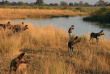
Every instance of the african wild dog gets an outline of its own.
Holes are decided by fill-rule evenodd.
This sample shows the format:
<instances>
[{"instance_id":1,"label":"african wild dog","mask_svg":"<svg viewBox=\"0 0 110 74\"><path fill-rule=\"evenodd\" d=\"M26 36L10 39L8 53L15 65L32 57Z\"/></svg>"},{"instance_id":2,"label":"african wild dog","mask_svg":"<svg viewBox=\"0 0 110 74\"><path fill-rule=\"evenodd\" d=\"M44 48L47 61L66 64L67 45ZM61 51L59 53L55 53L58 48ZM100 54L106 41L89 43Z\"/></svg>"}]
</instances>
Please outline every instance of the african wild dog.
<instances>
[{"instance_id":1,"label":"african wild dog","mask_svg":"<svg viewBox=\"0 0 110 74\"><path fill-rule=\"evenodd\" d=\"M10 22L9 21L7 24L4 25L7 27L11 26Z\"/></svg>"},{"instance_id":2,"label":"african wild dog","mask_svg":"<svg viewBox=\"0 0 110 74\"><path fill-rule=\"evenodd\" d=\"M12 32L16 33L14 32L19 32L20 28L20 25L13 25L9 28Z\"/></svg>"},{"instance_id":3,"label":"african wild dog","mask_svg":"<svg viewBox=\"0 0 110 74\"><path fill-rule=\"evenodd\" d=\"M24 31L28 29L28 25L26 25L23 27L22 27L19 25L14 25L12 26L8 29L12 30L13 33Z\"/></svg>"},{"instance_id":4,"label":"african wild dog","mask_svg":"<svg viewBox=\"0 0 110 74\"><path fill-rule=\"evenodd\" d=\"M24 25L26 26L22 28L22 31L26 31L24 30L28 29L28 25Z\"/></svg>"},{"instance_id":5,"label":"african wild dog","mask_svg":"<svg viewBox=\"0 0 110 74\"><path fill-rule=\"evenodd\" d=\"M3 29L7 28L6 27L4 24L0 24L0 28Z\"/></svg>"},{"instance_id":6,"label":"african wild dog","mask_svg":"<svg viewBox=\"0 0 110 74\"><path fill-rule=\"evenodd\" d=\"M24 23L23 21L21 25L24 25Z\"/></svg>"},{"instance_id":7,"label":"african wild dog","mask_svg":"<svg viewBox=\"0 0 110 74\"><path fill-rule=\"evenodd\" d=\"M4 31L7 27L8 30L8 27L12 26L11 25L9 21L7 24L0 24L0 28L4 29Z\"/></svg>"},{"instance_id":8,"label":"african wild dog","mask_svg":"<svg viewBox=\"0 0 110 74\"><path fill-rule=\"evenodd\" d=\"M69 28L68 32L70 37L72 36L72 30L74 29L74 25L73 25Z\"/></svg>"},{"instance_id":9,"label":"african wild dog","mask_svg":"<svg viewBox=\"0 0 110 74\"><path fill-rule=\"evenodd\" d=\"M19 66L24 63L28 63L27 62L24 57L24 54L26 53L21 53L18 57L12 60L10 66L10 74L13 72L11 71L15 71L16 72Z\"/></svg>"},{"instance_id":10,"label":"african wild dog","mask_svg":"<svg viewBox=\"0 0 110 74\"><path fill-rule=\"evenodd\" d=\"M70 52L72 48L72 53L73 51L74 46L73 48L74 44L75 44L79 42L78 40L78 36L77 35L74 39L74 40L68 42L68 53L70 48Z\"/></svg>"},{"instance_id":11,"label":"african wild dog","mask_svg":"<svg viewBox=\"0 0 110 74\"><path fill-rule=\"evenodd\" d=\"M92 38L92 45L93 43L93 39L96 38L97 45L98 43L99 38L101 35L105 35L104 34L102 29L99 33L94 33L93 31L90 35L90 40L89 40L90 42Z\"/></svg>"}]
</instances>

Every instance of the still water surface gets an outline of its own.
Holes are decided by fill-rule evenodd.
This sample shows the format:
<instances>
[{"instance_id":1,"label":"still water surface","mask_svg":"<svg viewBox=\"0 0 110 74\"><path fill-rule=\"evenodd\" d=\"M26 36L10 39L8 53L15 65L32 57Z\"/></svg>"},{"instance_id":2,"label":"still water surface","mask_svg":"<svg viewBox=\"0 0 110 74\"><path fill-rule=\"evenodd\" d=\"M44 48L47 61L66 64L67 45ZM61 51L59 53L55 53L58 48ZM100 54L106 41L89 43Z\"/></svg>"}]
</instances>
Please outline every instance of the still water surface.
<instances>
[{"instance_id":1,"label":"still water surface","mask_svg":"<svg viewBox=\"0 0 110 74\"><path fill-rule=\"evenodd\" d=\"M17 23L24 22L32 24L35 26L38 25L42 26L45 25L50 25L51 24L57 27L57 28L61 28L65 30L67 32L69 27L72 25L76 26L75 27L75 29L73 31L75 35L79 35L88 34L88 35L92 32L96 32L96 33L102 30L104 30L105 35L101 37L105 38L109 38L110 40L110 25L108 24L105 26L102 25L104 24L100 24L95 22L96 23L90 22L86 22L81 19L84 17L69 17L67 18L61 17L59 18L53 18L39 19L25 19L15 20L11 20L12 23Z\"/></svg>"}]
</instances>

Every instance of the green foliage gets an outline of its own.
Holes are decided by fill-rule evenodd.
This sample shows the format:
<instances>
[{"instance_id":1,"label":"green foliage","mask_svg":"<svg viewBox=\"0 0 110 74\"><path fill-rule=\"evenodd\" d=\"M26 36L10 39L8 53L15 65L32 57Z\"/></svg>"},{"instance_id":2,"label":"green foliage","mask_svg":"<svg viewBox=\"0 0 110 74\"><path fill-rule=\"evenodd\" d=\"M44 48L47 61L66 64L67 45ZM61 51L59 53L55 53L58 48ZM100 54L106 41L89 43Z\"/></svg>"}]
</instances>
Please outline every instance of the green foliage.
<instances>
[{"instance_id":1,"label":"green foliage","mask_svg":"<svg viewBox=\"0 0 110 74\"><path fill-rule=\"evenodd\" d=\"M85 3L82 1L78 2L80 3L76 3L75 1L74 6L82 7L86 7L91 6L89 3L85 2Z\"/></svg>"},{"instance_id":2,"label":"green foliage","mask_svg":"<svg viewBox=\"0 0 110 74\"><path fill-rule=\"evenodd\" d=\"M67 2L62 1L61 3L60 1L60 6L68 6Z\"/></svg>"},{"instance_id":3,"label":"green foliage","mask_svg":"<svg viewBox=\"0 0 110 74\"><path fill-rule=\"evenodd\" d=\"M16 4L20 6L22 6L26 4L21 1L20 1Z\"/></svg>"},{"instance_id":4,"label":"green foliage","mask_svg":"<svg viewBox=\"0 0 110 74\"><path fill-rule=\"evenodd\" d=\"M73 3L69 3L69 6L73 6Z\"/></svg>"},{"instance_id":5,"label":"green foliage","mask_svg":"<svg viewBox=\"0 0 110 74\"><path fill-rule=\"evenodd\" d=\"M96 4L96 6L106 6L107 4L108 3L103 0L99 0Z\"/></svg>"},{"instance_id":6,"label":"green foliage","mask_svg":"<svg viewBox=\"0 0 110 74\"><path fill-rule=\"evenodd\" d=\"M59 6L59 4L60 4L60 6L66 6L67 7L67 6L79 6L79 7L88 7L89 6L89 7L93 7L93 6L110 6L110 3L106 2L104 0L100 0L96 3L94 5L92 5L86 2L80 1L78 3L76 2L74 4L71 2L69 4L66 1L61 1L60 3L50 3L50 4L46 4L46 3L44 3L44 0L36 0L36 2L33 2L33 3L25 3L25 2L22 2L22 4L21 3L19 5L18 2L10 2L6 0L7 1L3 0L2 2L0 2L0 5L6 5L6 6L17 6L20 5L20 6L24 5L24 4L28 6L33 6L33 5L36 5L36 6ZM21 2L21 1L20 2Z\"/></svg>"},{"instance_id":7,"label":"green foliage","mask_svg":"<svg viewBox=\"0 0 110 74\"><path fill-rule=\"evenodd\" d=\"M59 4L57 3L50 3L49 6L59 6Z\"/></svg>"},{"instance_id":8,"label":"green foliage","mask_svg":"<svg viewBox=\"0 0 110 74\"><path fill-rule=\"evenodd\" d=\"M44 5L44 1L42 0L37 0L36 4L40 6L43 6Z\"/></svg>"},{"instance_id":9,"label":"green foliage","mask_svg":"<svg viewBox=\"0 0 110 74\"><path fill-rule=\"evenodd\" d=\"M100 9L96 11L91 13L89 17L86 17L82 20L89 21L96 21L106 23L110 23L109 18L110 20L110 9L108 8L100 8Z\"/></svg>"}]
</instances>

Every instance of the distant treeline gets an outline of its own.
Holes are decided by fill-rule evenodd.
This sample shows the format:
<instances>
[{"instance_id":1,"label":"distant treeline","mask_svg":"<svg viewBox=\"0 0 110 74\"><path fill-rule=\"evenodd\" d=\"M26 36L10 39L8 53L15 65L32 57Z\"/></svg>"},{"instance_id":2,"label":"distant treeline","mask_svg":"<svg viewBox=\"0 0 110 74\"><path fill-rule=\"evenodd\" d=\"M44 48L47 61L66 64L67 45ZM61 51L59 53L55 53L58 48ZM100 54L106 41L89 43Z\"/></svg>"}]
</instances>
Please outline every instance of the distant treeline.
<instances>
[{"instance_id":1,"label":"distant treeline","mask_svg":"<svg viewBox=\"0 0 110 74\"><path fill-rule=\"evenodd\" d=\"M103 1L105 0L100 0L93 5L90 4L86 2L80 1L78 4L77 2L73 3L72 2L68 3L64 1L62 1L59 3L52 3L48 4L44 3L44 0L36 0L36 2L32 3L25 3L21 1L17 2L10 2L7 0L2 0L0 3L0 5L4 5L15 6L77 6L81 7L92 6L110 6L110 3Z\"/></svg>"},{"instance_id":2,"label":"distant treeline","mask_svg":"<svg viewBox=\"0 0 110 74\"><path fill-rule=\"evenodd\" d=\"M90 21L97 22L106 23L110 23L110 8L100 8L100 9L91 13L90 16L83 18L84 21Z\"/></svg>"}]
</instances>

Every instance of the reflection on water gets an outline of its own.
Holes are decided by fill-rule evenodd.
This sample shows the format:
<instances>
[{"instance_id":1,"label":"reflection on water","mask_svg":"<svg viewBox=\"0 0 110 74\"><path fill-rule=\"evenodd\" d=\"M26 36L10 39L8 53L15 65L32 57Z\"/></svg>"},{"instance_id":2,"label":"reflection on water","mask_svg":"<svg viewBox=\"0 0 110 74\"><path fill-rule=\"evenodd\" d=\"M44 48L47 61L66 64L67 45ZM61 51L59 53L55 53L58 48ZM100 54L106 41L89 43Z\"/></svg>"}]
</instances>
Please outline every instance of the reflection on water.
<instances>
[{"instance_id":1,"label":"reflection on water","mask_svg":"<svg viewBox=\"0 0 110 74\"><path fill-rule=\"evenodd\" d=\"M35 26L38 25L42 26L43 25L50 25L51 24L57 27L58 28L62 28L67 32L70 26L73 25L75 26L75 29L73 31L75 35L79 35L88 34L88 35L92 32L98 32L102 30L103 29L105 34L106 35L102 37L110 38L110 26L108 25L104 26L104 24L94 23L90 22L86 22L82 20L82 17L69 17L67 18L61 17L59 18L54 18L40 19L25 19L15 20L11 20L12 23L19 23L24 22L32 24Z\"/></svg>"}]
</instances>

